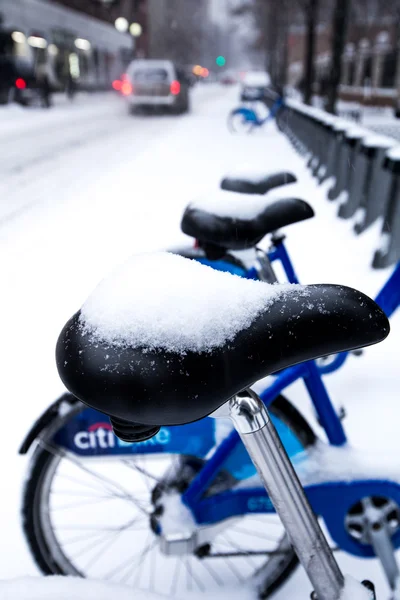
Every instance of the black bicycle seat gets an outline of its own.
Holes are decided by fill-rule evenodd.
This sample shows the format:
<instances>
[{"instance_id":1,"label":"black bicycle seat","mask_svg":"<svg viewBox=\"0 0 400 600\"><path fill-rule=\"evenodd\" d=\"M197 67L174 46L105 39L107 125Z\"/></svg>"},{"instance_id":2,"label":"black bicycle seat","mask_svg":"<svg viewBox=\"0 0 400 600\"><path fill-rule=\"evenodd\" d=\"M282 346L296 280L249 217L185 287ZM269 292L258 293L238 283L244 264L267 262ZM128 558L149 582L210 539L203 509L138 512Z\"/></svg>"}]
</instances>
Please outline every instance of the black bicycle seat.
<instances>
[{"instance_id":1,"label":"black bicycle seat","mask_svg":"<svg viewBox=\"0 0 400 600\"><path fill-rule=\"evenodd\" d=\"M188 205L182 217L181 226L182 231L203 243L210 244L232 250L242 250L257 245L264 236L288 225L308 219L314 216L314 212L311 206L303 200L295 197L281 198L269 198L262 196L248 196L236 194L232 192L218 192Z\"/></svg>"},{"instance_id":2,"label":"black bicycle seat","mask_svg":"<svg viewBox=\"0 0 400 600\"><path fill-rule=\"evenodd\" d=\"M141 432L147 428L156 432L158 426L184 424L207 416L233 396L263 377L300 362L377 343L389 334L389 322L377 304L365 295L351 288L335 285L271 285L216 271L193 260L166 253L156 253L134 257L101 283L81 309L66 324L57 341L56 358L60 377L70 392L86 404L109 415L119 423L135 423Z\"/></svg>"},{"instance_id":3,"label":"black bicycle seat","mask_svg":"<svg viewBox=\"0 0 400 600\"><path fill-rule=\"evenodd\" d=\"M228 175L223 178L220 185L221 189L238 193L251 194L264 194L277 187L287 184L293 183L297 181L296 177L293 173L285 171L272 172L261 173L263 172L249 170L248 174L240 171L236 174Z\"/></svg>"}]
</instances>

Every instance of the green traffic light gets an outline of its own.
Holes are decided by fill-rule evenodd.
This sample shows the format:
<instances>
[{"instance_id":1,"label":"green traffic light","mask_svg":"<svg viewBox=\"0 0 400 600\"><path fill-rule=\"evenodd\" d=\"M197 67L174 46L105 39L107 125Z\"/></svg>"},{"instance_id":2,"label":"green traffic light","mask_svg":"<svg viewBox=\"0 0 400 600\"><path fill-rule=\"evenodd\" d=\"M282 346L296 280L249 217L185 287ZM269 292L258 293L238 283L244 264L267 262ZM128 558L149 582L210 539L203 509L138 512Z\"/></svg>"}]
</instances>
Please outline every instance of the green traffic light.
<instances>
[{"instance_id":1,"label":"green traffic light","mask_svg":"<svg viewBox=\"0 0 400 600\"><path fill-rule=\"evenodd\" d=\"M225 65L226 64L226 60L225 57L221 56L218 56L216 59L216 64L221 67Z\"/></svg>"}]
</instances>

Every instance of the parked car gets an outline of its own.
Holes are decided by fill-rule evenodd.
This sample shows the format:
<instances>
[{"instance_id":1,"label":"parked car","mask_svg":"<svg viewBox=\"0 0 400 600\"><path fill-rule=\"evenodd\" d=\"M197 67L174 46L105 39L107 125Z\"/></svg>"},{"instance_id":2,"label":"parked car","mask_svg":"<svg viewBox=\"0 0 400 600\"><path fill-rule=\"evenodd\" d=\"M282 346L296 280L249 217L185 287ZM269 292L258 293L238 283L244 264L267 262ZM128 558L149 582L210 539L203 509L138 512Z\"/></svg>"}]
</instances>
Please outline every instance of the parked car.
<instances>
[{"instance_id":1,"label":"parked car","mask_svg":"<svg viewBox=\"0 0 400 600\"><path fill-rule=\"evenodd\" d=\"M139 108L164 108L176 114L181 114L189 111L189 93L190 83L187 74L183 68L178 66L172 62L167 60L140 59L132 61L127 70L127 75L131 88L126 96L129 102L131 113L135 112Z\"/></svg>"},{"instance_id":2,"label":"parked car","mask_svg":"<svg viewBox=\"0 0 400 600\"><path fill-rule=\"evenodd\" d=\"M35 73L33 61L28 58L30 56L18 55L15 50L16 43L13 38L13 32L2 29L0 32L0 103L7 103L12 101L16 101L22 104L29 104L32 99L37 99L38 95L38 87L37 74Z\"/></svg>"},{"instance_id":3,"label":"parked car","mask_svg":"<svg viewBox=\"0 0 400 600\"><path fill-rule=\"evenodd\" d=\"M0 104L15 102L25 105L38 101L40 97L40 90L37 78L31 64L23 59L19 59L15 57L10 57L0 56Z\"/></svg>"},{"instance_id":4,"label":"parked car","mask_svg":"<svg viewBox=\"0 0 400 600\"><path fill-rule=\"evenodd\" d=\"M241 97L241 101L263 101L268 87L271 85L271 80L268 73L261 71L253 71L245 74L242 80Z\"/></svg>"}]
</instances>

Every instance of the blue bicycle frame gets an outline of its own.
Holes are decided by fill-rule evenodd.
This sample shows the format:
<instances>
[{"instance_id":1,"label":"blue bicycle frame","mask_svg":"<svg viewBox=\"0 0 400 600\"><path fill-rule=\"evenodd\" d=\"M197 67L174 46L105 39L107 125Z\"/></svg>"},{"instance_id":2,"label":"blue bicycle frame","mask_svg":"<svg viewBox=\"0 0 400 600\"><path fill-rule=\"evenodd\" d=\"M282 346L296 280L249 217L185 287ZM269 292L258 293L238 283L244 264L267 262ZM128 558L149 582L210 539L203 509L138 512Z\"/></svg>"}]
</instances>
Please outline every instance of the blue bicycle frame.
<instances>
[{"instance_id":1,"label":"blue bicycle frame","mask_svg":"<svg viewBox=\"0 0 400 600\"><path fill-rule=\"evenodd\" d=\"M268 113L266 117L259 119L254 109L244 106L233 110L231 114L232 115L240 114L246 121L253 124L254 126L259 127L263 126L267 122L275 118L277 113L281 107L283 107L284 103L282 98L278 98L274 103Z\"/></svg>"},{"instance_id":2,"label":"blue bicycle frame","mask_svg":"<svg viewBox=\"0 0 400 600\"><path fill-rule=\"evenodd\" d=\"M234 429L220 442L216 433L216 419L209 418L181 427L163 427L153 439L137 444L127 444L117 439L101 413L89 408L81 409L68 418L54 436L54 442L76 455L89 457L131 455L154 453L174 453L204 459L203 465L182 496L183 502L188 506L199 525L213 525L232 517L255 513L274 513L274 508L264 488L250 479L256 471L238 435ZM348 512L355 503L365 496L379 496L391 498L400 505L400 485L392 481L365 479L332 481L305 486L307 495L316 514L322 515L331 536L340 548L358 556L369 557L375 556L372 547L367 544L361 544L348 535L344 525ZM287 386L299 380L303 381L314 408L319 423L324 430L330 446L343 447L347 440L340 418L333 406L322 379L322 371L314 360L281 371L270 377L270 384L259 394L262 400L268 407ZM393 273L378 295L377 301L390 317L400 302L400 264ZM304 455L304 447L292 430L280 419L271 415L286 451L293 461L297 455ZM267 252L270 262L280 261L290 282L297 283L297 277L283 242L283 238L275 238L273 247ZM259 278L256 267L247 270L227 261L211 261L201 256L200 261L221 270L230 271L244 277ZM237 483L225 491L210 496L206 493L215 478L222 471L229 473ZM400 530L391 538L395 548L400 547ZM343 353L336 358L343 362L347 355Z\"/></svg>"}]
</instances>

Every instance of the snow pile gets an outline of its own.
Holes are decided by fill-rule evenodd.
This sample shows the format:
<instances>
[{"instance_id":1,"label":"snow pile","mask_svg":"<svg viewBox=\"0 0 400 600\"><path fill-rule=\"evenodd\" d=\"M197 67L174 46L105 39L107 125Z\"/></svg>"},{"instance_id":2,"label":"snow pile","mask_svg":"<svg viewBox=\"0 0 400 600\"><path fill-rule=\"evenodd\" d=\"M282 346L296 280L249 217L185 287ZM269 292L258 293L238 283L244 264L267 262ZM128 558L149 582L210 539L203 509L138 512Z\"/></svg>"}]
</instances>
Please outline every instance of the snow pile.
<instances>
[{"instance_id":1,"label":"snow pile","mask_svg":"<svg viewBox=\"0 0 400 600\"><path fill-rule=\"evenodd\" d=\"M276 170L273 171L269 170L262 166L256 166L251 163L244 163L234 168L225 175L225 178L230 179L244 179L251 183L258 184L271 175L276 173Z\"/></svg>"},{"instance_id":2,"label":"snow pile","mask_svg":"<svg viewBox=\"0 0 400 600\"><path fill-rule=\"evenodd\" d=\"M354 448L348 444L340 447L329 445L319 439L313 446L296 455L293 460L296 471L304 487L338 481L343 482L367 479L384 479L400 483L400 473L397 454L392 453L390 460L387 452L380 452L375 449L370 450ZM258 475L258 473L238 484L244 488L263 487Z\"/></svg>"},{"instance_id":3,"label":"snow pile","mask_svg":"<svg viewBox=\"0 0 400 600\"><path fill-rule=\"evenodd\" d=\"M0 582L0 600L114 600L116 597L119 600L160 600L161 596L142 591L134 593L130 587L103 582L71 577L54 576L50 577L42 578L27 577L14 580Z\"/></svg>"},{"instance_id":4,"label":"snow pile","mask_svg":"<svg viewBox=\"0 0 400 600\"><path fill-rule=\"evenodd\" d=\"M295 287L301 296L308 296L308 291L301 286L286 285L271 285L256 281L247 280L228 273L218 271L194 261L173 254L158 252L134 256L100 283L81 309L80 321L84 333L92 336L93 341L99 341L123 347L158 349L184 354L188 351L208 352L231 341L239 331L248 328L258 315L265 311L279 298Z\"/></svg>"},{"instance_id":5,"label":"snow pile","mask_svg":"<svg viewBox=\"0 0 400 600\"><path fill-rule=\"evenodd\" d=\"M387 157L392 160L396 161L400 160L400 145L396 145L395 147L390 149L386 154Z\"/></svg>"},{"instance_id":6,"label":"snow pile","mask_svg":"<svg viewBox=\"0 0 400 600\"><path fill-rule=\"evenodd\" d=\"M376 134L372 134L368 136L363 140L363 145L366 147L370 147L389 148L397 144L396 140L387 136Z\"/></svg>"},{"instance_id":7,"label":"snow pile","mask_svg":"<svg viewBox=\"0 0 400 600\"><path fill-rule=\"evenodd\" d=\"M311 448L307 449L306 453L297 456L296 468L303 485L310 485L332 481L346 481L368 479L385 479L400 482L400 472L397 458L394 454L390 459L387 453L374 449L370 451L362 450L347 445L340 447L328 445L321 440Z\"/></svg>"},{"instance_id":8,"label":"snow pile","mask_svg":"<svg viewBox=\"0 0 400 600\"><path fill-rule=\"evenodd\" d=\"M52 576L44 578L27 577L13 580L0 582L0 600L116 600L161 600L171 596L150 593L139 589L135 590L128 586L120 585L97 581L71 577ZM209 600L221 600L228 597L232 600L256 600L257 592L249 586L245 587L239 586L235 589L223 588L221 592L207 593L207 595L186 591L183 596L177 596L177 600L204 600L205 596Z\"/></svg>"},{"instance_id":9,"label":"snow pile","mask_svg":"<svg viewBox=\"0 0 400 600\"><path fill-rule=\"evenodd\" d=\"M248 221L255 219L259 215L271 204L276 200L272 199L265 195L251 194L241 194L229 191L218 190L211 192L204 197L196 200L189 204L189 208L200 210L219 217L237 219Z\"/></svg>"},{"instance_id":10,"label":"snow pile","mask_svg":"<svg viewBox=\"0 0 400 600\"><path fill-rule=\"evenodd\" d=\"M163 534L165 535L172 534L184 535L191 536L198 528L198 527L189 508L183 503L182 496L178 493L164 493L162 498L163 512L159 520Z\"/></svg>"},{"instance_id":11,"label":"snow pile","mask_svg":"<svg viewBox=\"0 0 400 600\"><path fill-rule=\"evenodd\" d=\"M356 127L352 127L346 131L345 137L348 139L361 139L365 137L370 135L370 131L367 130L358 126L354 126Z\"/></svg>"},{"instance_id":12,"label":"snow pile","mask_svg":"<svg viewBox=\"0 0 400 600\"><path fill-rule=\"evenodd\" d=\"M271 85L271 79L268 73L263 71L252 71L247 73L243 78L243 82L245 86L264 87Z\"/></svg>"},{"instance_id":13,"label":"snow pile","mask_svg":"<svg viewBox=\"0 0 400 600\"><path fill-rule=\"evenodd\" d=\"M370 591L360 583L351 576L345 575L345 585L340 597L340 600L372 600L372 595Z\"/></svg>"}]
</instances>

